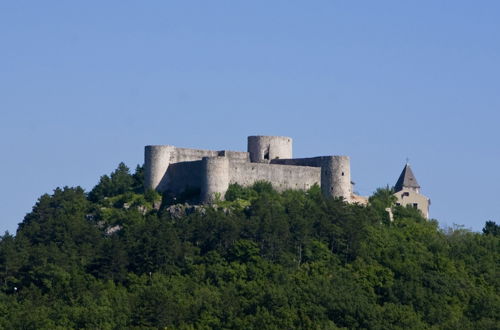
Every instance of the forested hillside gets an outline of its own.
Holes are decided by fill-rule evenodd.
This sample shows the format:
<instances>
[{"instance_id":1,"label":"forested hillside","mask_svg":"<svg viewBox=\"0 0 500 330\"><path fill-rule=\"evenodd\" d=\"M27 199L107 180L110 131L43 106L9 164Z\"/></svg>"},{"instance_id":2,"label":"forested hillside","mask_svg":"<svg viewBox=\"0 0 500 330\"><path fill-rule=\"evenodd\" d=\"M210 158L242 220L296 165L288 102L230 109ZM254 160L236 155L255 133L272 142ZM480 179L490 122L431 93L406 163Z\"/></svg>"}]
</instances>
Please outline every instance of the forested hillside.
<instances>
[{"instance_id":1,"label":"forested hillside","mask_svg":"<svg viewBox=\"0 0 500 330\"><path fill-rule=\"evenodd\" d=\"M15 236L6 233L0 240L0 329L64 329L77 328L100 329L337 329L500 329L500 238L499 226L489 220L481 234L459 228L442 230L436 221L427 221L414 209L395 206L390 189L380 189L372 196L368 207L346 204L341 200L324 198L317 186L306 192L292 191L277 193L268 183L260 182L249 188L231 186L224 201L205 207L189 205L189 192L177 199L142 190L142 170L139 166L132 175L124 164L109 176L103 176L93 190L87 193L82 188L58 188L50 195L43 195L21 223ZM390 223L385 207L393 206L395 220Z\"/></svg>"}]
</instances>

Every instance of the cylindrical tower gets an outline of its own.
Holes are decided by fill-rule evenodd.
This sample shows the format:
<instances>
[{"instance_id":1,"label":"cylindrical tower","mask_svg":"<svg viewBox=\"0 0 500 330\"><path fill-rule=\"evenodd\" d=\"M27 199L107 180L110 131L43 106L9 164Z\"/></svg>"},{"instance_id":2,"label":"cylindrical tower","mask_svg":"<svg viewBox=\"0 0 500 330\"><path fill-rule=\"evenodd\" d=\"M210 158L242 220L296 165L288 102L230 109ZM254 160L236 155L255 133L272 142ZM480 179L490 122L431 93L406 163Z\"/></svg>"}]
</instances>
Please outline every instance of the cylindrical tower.
<instances>
[{"instance_id":1,"label":"cylindrical tower","mask_svg":"<svg viewBox=\"0 0 500 330\"><path fill-rule=\"evenodd\" d=\"M171 153L175 150L175 146L159 145L154 146L150 145L145 147L144 176L144 183L145 189L154 189L161 192L166 191L166 173L170 163Z\"/></svg>"},{"instance_id":2,"label":"cylindrical tower","mask_svg":"<svg viewBox=\"0 0 500 330\"><path fill-rule=\"evenodd\" d=\"M229 186L229 159L226 157L204 157L202 160L202 175L203 173L201 188L201 199L202 203L212 203L218 199L223 200L226 192Z\"/></svg>"},{"instance_id":3,"label":"cylindrical tower","mask_svg":"<svg viewBox=\"0 0 500 330\"><path fill-rule=\"evenodd\" d=\"M321 185L322 191L325 196L338 197L343 197L346 201L350 201L352 192L350 169L350 160L348 156L330 156L323 159L321 169Z\"/></svg>"},{"instance_id":4,"label":"cylindrical tower","mask_svg":"<svg viewBox=\"0 0 500 330\"><path fill-rule=\"evenodd\" d=\"M250 162L257 162L268 163L274 159L288 159L292 158L292 140L290 137L272 136L248 136L248 151L250 155Z\"/></svg>"}]
</instances>

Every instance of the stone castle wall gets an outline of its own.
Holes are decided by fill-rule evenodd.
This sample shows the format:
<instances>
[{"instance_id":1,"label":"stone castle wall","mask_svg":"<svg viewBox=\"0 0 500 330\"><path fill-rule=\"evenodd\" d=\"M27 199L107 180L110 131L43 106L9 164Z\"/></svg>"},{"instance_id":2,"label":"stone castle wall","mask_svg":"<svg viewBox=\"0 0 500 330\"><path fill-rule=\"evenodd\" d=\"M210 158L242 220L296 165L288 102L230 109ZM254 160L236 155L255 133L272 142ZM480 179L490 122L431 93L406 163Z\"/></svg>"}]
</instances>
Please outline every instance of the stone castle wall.
<instances>
[{"instance_id":1,"label":"stone castle wall","mask_svg":"<svg viewBox=\"0 0 500 330\"><path fill-rule=\"evenodd\" d=\"M292 159L292 139L287 137L252 136L248 138L248 152L203 150L195 149L178 148L171 146L145 146L145 187L162 192L167 192L177 195L189 189L200 189L200 201L209 203L213 201L216 196L223 198L229 184L236 183L246 187L258 181L269 181L278 190L295 189L306 190L315 184L319 184L324 195L344 198L350 202L353 196L351 182L349 156L328 156L309 158Z\"/></svg>"},{"instance_id":2,"label":"stone castle wall","mask_svg":"<svg viewBox=\"0 0 500 330\"><path fill-rule=\"evenodd\" d=\"M145 187L149 189L154 189L161 192L168 191L179 192L181 186L189 186L193 185L200 187L201 164L195 161L200 161L205 157L213 157L224 156L236 161L245 162L249 160L249 155L247 152L225 151L227 150L218 151L197 149L179 148L167 145L145 146Z\"/></svg>"},{"instance_id":3,"label":"stone castle wall","mask_svg":"<svg viewBox=\"0 0 500 330\"><path fill-rule=\"evenodd\" d=\"M290 159L276 159L271 161L271 164L276 164L300 166L309 166L321 168L321 186L323 194L327 196L338 197L343 197L349 201L352 195L352 187L350 171L350 160L348 156L323 156L319 157Z\"/></svg>"},{"instance_id":4,"label":"stone castle wall","mask_svg":"<svg viewBox=\"0 0 500 330\"><path fill-rule=\"evenodd\" d=\"M245 186L249 186L258 181L267 181L272 183L274 188L279 191L283 191L289 189L307 190L315 184L320 185L321 177L320 168L301 166L277 165L254 163L230 163L230 183L236 183Z\"/></svg>"}]
</instances>

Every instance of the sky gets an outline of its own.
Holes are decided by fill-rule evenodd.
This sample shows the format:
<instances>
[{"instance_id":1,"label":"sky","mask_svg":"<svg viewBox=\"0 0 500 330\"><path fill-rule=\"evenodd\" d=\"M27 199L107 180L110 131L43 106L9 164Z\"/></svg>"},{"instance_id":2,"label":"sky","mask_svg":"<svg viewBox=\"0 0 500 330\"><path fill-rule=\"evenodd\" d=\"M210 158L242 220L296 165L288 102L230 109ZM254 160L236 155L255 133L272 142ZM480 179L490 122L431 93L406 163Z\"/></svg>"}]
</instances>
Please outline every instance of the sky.
<instances>
[{"instance_id":1,"label":"sky","mask_svg":"<svg viewBox=\"0 0 500 330\"><path fill-rule=\"evenodd\" d=\"M500 169L500 2L455 0L385 1L233 1L9 1L0 1L0 211L0 232L14 232L40 196L62 186L80 186L89 192L102 175L111 173L122 160L131 168L143 163L144 145L165 144L191 148L245 151L247 135L273 135L293 137L293 156L348 155L351 160L351 174L359 194L369 196L378 188L394 185L408 158L423 193L431 199L430 217L437 219L443 228L457 224L478 232L489 219L500 223L499 191Z\"/></svg>"}]
</instances>

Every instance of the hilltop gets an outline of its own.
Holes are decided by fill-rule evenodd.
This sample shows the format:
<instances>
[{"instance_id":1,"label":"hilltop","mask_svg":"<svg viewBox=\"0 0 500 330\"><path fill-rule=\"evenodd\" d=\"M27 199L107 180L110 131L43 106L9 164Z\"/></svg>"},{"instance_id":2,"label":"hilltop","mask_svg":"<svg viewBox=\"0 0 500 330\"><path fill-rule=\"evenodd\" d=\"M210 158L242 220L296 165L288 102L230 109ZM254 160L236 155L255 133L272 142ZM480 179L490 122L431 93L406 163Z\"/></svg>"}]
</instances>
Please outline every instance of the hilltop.
<instances>
[{"instance_id":1,"label":"hilltop","mask_svg":"<svg viewBox=\"0 0 500 330\"><path fill-rule=\"evenodd\" d=\"M498 329L500 315L499 274L500 249L499 226L489 220L481 233L474 233L459 227L446 230L440 229L436 220L428 220L415 208L398 206L391 188L377 190L365 206L326 196L316 184L306 191L288 190L277 192L268 182L256 182L251 188L231 185L222 200L203 206L192 206L193 191L174 198L143 188L143 168L138 166L132 175L123 163L110 175L104 175L89 193L78 187L57 188L53 193L41 196L31 212L21 222L15 236L6 233L0 239L0 327L8 329L65 329L69 328L130 329L176 328L181 329L340 329ZM393 222L385 209L390 207L393 211Z\"/></svg>"}]
</instances>

